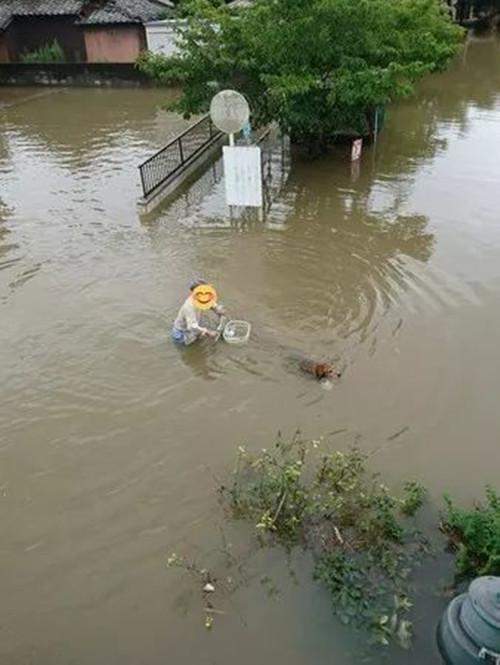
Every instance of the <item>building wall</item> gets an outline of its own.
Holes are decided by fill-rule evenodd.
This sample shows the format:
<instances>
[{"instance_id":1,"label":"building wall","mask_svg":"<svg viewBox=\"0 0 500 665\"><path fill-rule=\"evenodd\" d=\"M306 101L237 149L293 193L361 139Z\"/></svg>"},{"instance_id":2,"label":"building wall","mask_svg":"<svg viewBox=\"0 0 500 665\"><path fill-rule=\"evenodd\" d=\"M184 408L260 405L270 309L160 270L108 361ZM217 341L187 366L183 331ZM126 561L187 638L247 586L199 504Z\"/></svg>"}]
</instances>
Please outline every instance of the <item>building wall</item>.
<instances>
[{"instance_id":1,"label":"building wall","mask_svg":"<svg viewBox=\"0 0 500 665\"><path fill-rule=\"evenodd\" d=\"M6 32L10 61L20 61L23 53L30 52L52 42L56 39L65 53L66 61L71 62L85 61L85 45L81 29L75 23L77 16L46 16L44 17L16 17Z\"/></svg>"},{"instance_id":2,"label":"building wall","mask_svg":"<svg viewBox=\"0 0 500 665\"><path fill-rule=\"evenodd\" d=\"M7 37L5 33L0 33L0 63L5 63L10 61L8 49L7 38Z\"/></svg>"},{"instance_id":3,"label":"building wall","mask_svg":"<svg viewBox=\"0 0 500 665\"><path fill-rule=\"evenodd\" d=\"M152 85L150 79L139 71L133 63L4 63L0 63L0 91L2 86L67 86L90 87L135 87Z\"/></svg>"},{"instance_id":4,"label":"building wall","mask_svg":"<svg viewBox=\"0 0 500 665\"><path fill-rule=\"evenodd\" d=\"M128 63L135 62L141 50L145 49L145 37L144 28L138 25L120 26L111 26L94 27L85 26L84 30L84 36L88 62Z\"/></svg>"},{"instance_id":5,"label":"building wall","mask_svg":"<svg viewBox=\"0 0 500 665\"><path fill-rule=\"evenodd\" d=\"M175 27L177 22L172 20L165 20L161 21L156 21L145 24L147 49L154 53L159 53L168 56L174 55L178 50L176 43L176 38Z\"/></svg>"}]
</instances>

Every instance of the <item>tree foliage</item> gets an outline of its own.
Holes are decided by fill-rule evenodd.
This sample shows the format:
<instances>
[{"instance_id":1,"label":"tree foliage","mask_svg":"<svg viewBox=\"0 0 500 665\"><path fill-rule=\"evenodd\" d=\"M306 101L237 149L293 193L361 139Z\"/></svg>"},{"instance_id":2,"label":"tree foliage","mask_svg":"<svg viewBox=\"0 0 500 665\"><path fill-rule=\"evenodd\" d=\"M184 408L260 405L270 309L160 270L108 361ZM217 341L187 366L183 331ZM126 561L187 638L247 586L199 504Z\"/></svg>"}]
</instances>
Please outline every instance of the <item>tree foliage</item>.
<instances>
[{"instance_id":1,"label":"tree foliage","mask_svg":"<svg viewBox=\"0 0 500 665\"><path fill-rule=\"evenodd\" d=\"M245 94L251 106L254 124L260 125L275 120L296 141L327 143L337 133L349 130L363 134L369 129L367 121L374 108L411 93L415 82L425 74L443 68L456 52L462 37L462 29L452 23L440 0L255 0L250 6L236 12L213 0L190 0L184 5L185 19L179 26L180 54L170 58L146 53L140 58L139 67L160 82L181 81L183 93L175 108L186 115L205 111L213 94L224 88L234 88Z\"/></svg>"}]
</instances>

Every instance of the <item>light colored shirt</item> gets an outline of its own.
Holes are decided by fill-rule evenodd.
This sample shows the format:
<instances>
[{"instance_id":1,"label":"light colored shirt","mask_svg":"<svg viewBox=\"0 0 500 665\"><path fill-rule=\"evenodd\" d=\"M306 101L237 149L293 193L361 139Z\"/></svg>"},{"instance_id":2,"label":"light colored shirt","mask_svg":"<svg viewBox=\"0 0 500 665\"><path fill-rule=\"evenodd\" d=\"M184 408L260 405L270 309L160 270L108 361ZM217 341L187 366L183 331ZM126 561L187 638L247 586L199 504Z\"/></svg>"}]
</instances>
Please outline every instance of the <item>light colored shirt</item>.
<instances>
[{"instance_id":1,"label":"light colored shirt","mask_svg":"<svg viewBox=\"0 0 500 665\"><path fill-rule=\"evenodd\" d=\"M191 297L189 296L181 307L173 324L175 329L185 332L194 332L199 333L204 332L208 329L200 325L200 321L202 313L195 305ZM218 314L222 313L222 308L216 305L211 309Z\"/></svg>"}]
</instances>

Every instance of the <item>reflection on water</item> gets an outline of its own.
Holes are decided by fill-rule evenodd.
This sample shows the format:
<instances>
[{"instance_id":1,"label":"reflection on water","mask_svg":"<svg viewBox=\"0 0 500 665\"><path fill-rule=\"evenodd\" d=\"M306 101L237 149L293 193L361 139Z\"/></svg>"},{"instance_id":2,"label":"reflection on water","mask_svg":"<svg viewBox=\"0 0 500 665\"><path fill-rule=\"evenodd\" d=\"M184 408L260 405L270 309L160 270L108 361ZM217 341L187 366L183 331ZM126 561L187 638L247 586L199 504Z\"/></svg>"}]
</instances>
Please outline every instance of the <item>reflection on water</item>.
<instances>
[{"instance_id":1,"label":"reflection on water","mask_svg":"<svg viewBox=\"0 0 500 665\"><path fill-rule=\"evenodd\" d=\"M15 265L19 260L19 256L16 251L19 249L19 245L9 240L11 232L8 227L7 222L9 217L12 212L0 199L0 271L7 269ZM0 295L0 299L6 296Z\"/></svg>"},{"instance_id":2,"label":"reflection on water","mask_svg":"<svg viewBox=\"0 0 500 665\"><path fill-rule=\"evenodd\" d=\"M315 664L359 662L356 636L340 628L330 614L327 598L309 581L308 561L297 560L300 587L293 586L274 554L261 552L252 562L252 581L210 635L199 626L198 606L188 583L164 572L165 553L209 548L224 519L215 501L214 478L226 478L236 444L267 446L278 429L289 432L299 427L312 437L331 433L331 445L346 446L357 437L390 482L417 476L430 487L434 511L445 489L467 500L480 494L483 483L498 481L498 344L500 277L500 227L498 220L500 125L499 40L472 38L451 70L426 80L415 97L389 110L386 126L376 146L366 148L357 174L353 173L344 148L313 164L294 159L284 178L273 178L274 198L262 221L251 215L234 215L225 207L219 162L169 206L140 221L134 208L139 189L136 166L186 124L160 109L169 93L159 90L0 89L0 517L2 525L0 584L8 602L0 610L0 662L63 665L193 663L233 663L235 642L241 664L259 661L291 665ZM168 341L170 325L193 277L206 274L216 285L231 316L252 321L252 340L242 348L208 343L181 352ZM408 665L439 663L433 645L434 625L444 601L428 594L429 585L438 588L449 573L446 559L438 558L418 581L421 598L416 609L417 649L407 654L389 653L383 662ZM296 353L338 359L348 370L329 392L299 373L289 357ZM283 587L279 602L268 603L257 580L263 573L274 575ZM276 640L262 640L271 628Z\"/></svg>"}]
</instances>

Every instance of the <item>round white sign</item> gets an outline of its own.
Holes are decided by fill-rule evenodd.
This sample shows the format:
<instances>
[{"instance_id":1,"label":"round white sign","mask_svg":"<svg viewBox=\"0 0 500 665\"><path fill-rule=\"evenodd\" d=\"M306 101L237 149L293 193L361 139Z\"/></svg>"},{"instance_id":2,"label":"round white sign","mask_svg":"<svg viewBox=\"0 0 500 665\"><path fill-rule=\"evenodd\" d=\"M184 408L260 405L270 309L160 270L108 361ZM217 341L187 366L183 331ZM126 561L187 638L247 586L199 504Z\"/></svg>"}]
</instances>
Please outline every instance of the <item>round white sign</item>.
<instances>
[{"instance_id":1,"label":"round white sign","mask_svg":"<svg viewBox=\"0 0 500 665\"><path fill-rule=\"evenodd\" d=\"M213 123L219 130L228 134L233 134L239 132L248 123L250 111L248 103L244 96L233 90L223 90L215 95L211 101L210 110L210 115Z\"/></svg>"}]
</instances>

